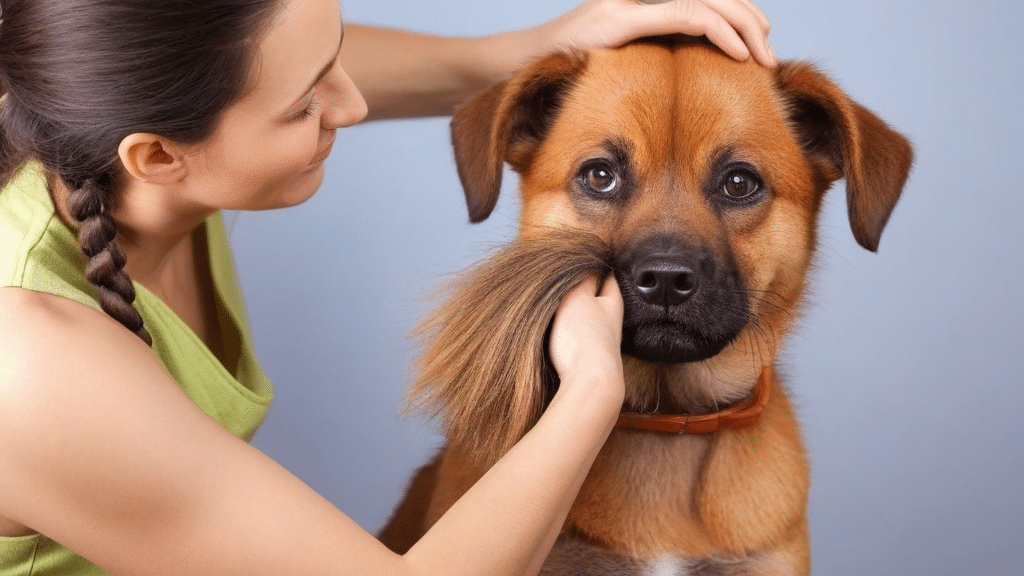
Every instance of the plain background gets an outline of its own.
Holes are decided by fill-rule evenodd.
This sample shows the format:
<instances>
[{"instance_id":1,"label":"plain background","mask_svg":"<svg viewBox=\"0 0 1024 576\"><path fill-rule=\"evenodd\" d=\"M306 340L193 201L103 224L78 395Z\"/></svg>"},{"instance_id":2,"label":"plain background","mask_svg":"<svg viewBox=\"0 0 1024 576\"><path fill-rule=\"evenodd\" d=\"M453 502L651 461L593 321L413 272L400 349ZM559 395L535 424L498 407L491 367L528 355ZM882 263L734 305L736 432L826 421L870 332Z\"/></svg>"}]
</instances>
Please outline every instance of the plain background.
<instances>
[{"instance_id":1,"label":"plain background","mask_svg":"<svg viewBox=\"0 0 1024 576\"><path fill-rule=\"evenodd\" d=\"M814 471L810 515L816 575L943 575L1024 573L1021 532L1024 509L1024 390L1024 288L1024 200L1022 91L1021 4L1009 1L892 0L820 1L764 0L762 7L773 21L772 44L781 59L812 59L856 99L913 139L917 154L915 169L876 256L857 247L848 229L842 181L830 192L821 224L821 245L806 313L789 340L783 365L803 426ZM410 472L430 455L440 441L431 422L398 416L414 350L406 334L430 306L429 297L448 275L461 270L509 238L516 218L515 181L508 184L496 213L483 225L469 226L448 143L447 118L369 124L340 131L319 195L300 207L271 213L229 215L233 242L262 361L277 386L278 399L255 443L371 531L378 529L399 497ZM576 1L346 0L346 21L387 25L449 35L474 35L533 25L571 9Z\"/></svg>"}]
</instances>

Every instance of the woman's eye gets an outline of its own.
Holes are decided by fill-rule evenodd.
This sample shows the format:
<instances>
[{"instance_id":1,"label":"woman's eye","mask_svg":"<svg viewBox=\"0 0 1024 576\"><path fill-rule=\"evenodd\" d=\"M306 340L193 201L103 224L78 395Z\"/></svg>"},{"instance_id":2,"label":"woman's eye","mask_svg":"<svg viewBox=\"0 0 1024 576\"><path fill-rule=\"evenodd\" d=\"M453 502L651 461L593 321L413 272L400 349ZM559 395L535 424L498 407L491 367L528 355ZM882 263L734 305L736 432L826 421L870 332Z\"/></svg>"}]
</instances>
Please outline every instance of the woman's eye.
<instances>
[{"instance_id":1,"label":"woman's eye","mask_svg":"<svg viewBox=\"0 0 1024 576\"><path fill-rule=\"evenodd\" d=\"M761 188L761 182L756 176L744 170L738 170L729 173L726 177L723 187L724 192L730 199L737 200L747 199L757 194Z\"/></svg>"},{"instance_id":2,"label":"woman's eye","mask_svg":"<svg viewBox=\"0 0 1024 576\"><path fill-rule=\"evenodd\" d=\"M291 117L291 120L297 122L312 117L319 103L314 93L306 107Z\"/></svg>"},{"instance_id":3,"label":"woman's eye","mask_svg":"<svg viewBox=\"0 0 1024 576\"><path fill-rule=\"evenodd\" d=\"M583 184L589 191L602 196L608 195L615 191L619 183L618 175L608 166L602 164L586 168L581 175L581 180Z\"/></svg>"}]
</instances>

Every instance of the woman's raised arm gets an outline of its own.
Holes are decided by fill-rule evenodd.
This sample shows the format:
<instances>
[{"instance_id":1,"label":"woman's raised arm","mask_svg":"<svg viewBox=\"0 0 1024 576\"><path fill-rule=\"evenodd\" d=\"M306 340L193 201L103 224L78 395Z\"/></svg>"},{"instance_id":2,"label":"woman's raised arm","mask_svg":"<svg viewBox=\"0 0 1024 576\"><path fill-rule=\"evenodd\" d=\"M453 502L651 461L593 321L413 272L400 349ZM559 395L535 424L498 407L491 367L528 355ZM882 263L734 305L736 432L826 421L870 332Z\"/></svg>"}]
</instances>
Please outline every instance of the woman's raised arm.
<instances>
[{"instance_id":1,"label":"woman's raised arm","mask_svg":"<svg viewBox=\"0 0 1024 576\"><path fill-rule=\"evenodd\" d=\"M379 119L447 115L459 104L476 92L506 77L532 59L559 49L613 47L644 36L679 33L697 36L704 35L734 58L745 59L752 56L763 65L775 65L775 57L767 41L770 22L751 0L672 0L649 5L633 0L590 0L558 18L532 28L480 37L453 38L351 24L346 27L345 44L341 54L343 66L359 87L369 105L369 119Z\"/></svg>"}]
</instances>

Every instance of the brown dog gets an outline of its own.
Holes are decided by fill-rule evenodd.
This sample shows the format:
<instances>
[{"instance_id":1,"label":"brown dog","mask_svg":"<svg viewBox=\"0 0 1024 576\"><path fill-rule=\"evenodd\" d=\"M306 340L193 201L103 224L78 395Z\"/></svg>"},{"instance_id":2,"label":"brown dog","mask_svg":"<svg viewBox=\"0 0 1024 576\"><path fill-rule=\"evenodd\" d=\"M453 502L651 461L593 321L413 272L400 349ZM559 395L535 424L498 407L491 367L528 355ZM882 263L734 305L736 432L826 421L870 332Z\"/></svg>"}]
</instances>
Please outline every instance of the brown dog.
<instances>
[{"instance_id":1,"label":"brown dog","mask_svg":"<svg viewBox=\"0 0 1024 576\"><path fill-rule=\"evenodd\" d=\"M707 45L664 38L613 50L551 55L458 109L452 124L453 142L472 221L484 220L496 204L504 161L521 174L522 212L519 239L466 275L421 331L425 347L412 399L444 420L449 443L435 461L421 470L381 538L395 550L404 551L537 420L558 381L544 358L545 329L562 295L581 278L594 272L615 274L625 301L623 348L627 392L625 413L593 466L542 574L807 575L810 563L806 508L809 471L795 418L773 362L798 311L815 245L816 220L823 194L836 179L846 178L850 224L857 242L873 252L906 181L912 158L910 143L807 64L786 63L774 70L732 60Z\"/></svg>"}]
</instances>

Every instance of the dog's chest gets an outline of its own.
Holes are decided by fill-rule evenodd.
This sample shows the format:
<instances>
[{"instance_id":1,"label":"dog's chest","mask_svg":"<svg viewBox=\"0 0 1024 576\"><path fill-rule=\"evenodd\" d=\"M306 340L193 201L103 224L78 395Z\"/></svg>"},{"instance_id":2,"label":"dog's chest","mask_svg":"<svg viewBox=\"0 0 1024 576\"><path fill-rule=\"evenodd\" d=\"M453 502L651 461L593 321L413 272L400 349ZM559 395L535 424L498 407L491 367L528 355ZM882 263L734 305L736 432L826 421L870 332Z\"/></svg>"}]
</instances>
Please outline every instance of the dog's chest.
<instances>
[{"instance_id":1,"label":"dog's chest","mask_svg":"<svg viewBox=\"0 0 1024 576\"><path fill-rule=\"evenodd\" d=\"M693 574L690 569L691 563L675 556L665 556L648 562L641 573L644 576L689 576Z\"/></svg>"},{"instance_id":2,"label":"dog's chest","mask_svg":"<svg viewBox=\"0 0 1024 576\"><path fill-rule=\"evenodd\" d=\"M564 536L559 538L539 576L743 576L755 574L775 574L776 572L763 572L753 566L758 563L747 558L692 559L669 554L651 559L638 559L620 555L590 543L571 537Z\"/></svg>"}]
</instances>

